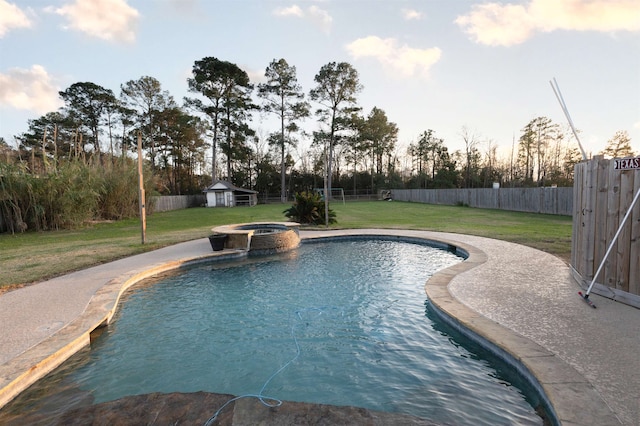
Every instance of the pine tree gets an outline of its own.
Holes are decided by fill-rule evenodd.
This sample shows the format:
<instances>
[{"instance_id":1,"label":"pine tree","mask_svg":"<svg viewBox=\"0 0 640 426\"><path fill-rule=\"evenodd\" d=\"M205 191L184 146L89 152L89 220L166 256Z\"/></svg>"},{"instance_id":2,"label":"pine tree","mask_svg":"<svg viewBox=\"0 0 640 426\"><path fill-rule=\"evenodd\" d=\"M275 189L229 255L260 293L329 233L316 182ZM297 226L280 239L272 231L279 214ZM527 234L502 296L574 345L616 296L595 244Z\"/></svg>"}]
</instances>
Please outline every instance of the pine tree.
<instances>
[{"instance_id":1,"label":"pine tree","mask_svg":"<svg viewBox=\"0 0 640 426\"><path fill-rule=\"evenodd\" d=\"M605 148L602 154L608 157L612 158L616 158L633 157L635 154L630 144L631 140L627 132L623 130L624 131L617 131L613 137L609 139Z\"/></svg>"}]
</instances>

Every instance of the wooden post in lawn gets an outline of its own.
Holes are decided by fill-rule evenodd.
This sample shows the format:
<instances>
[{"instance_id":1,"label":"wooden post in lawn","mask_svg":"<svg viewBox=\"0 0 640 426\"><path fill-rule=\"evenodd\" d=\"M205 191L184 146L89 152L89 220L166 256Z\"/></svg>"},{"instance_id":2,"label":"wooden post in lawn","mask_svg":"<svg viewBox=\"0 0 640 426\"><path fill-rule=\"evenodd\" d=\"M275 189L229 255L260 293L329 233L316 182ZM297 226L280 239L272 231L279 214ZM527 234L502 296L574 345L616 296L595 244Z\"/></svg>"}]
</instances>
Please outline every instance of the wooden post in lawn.
<instances>
[{"instance_id":1,"label":"wooden post in lawn","mask_svg":"<svg viewBox=\"0 0 640 426\"><path fill-rule=\"evenodd\" d=\"M325 227L328 228L329 226L329 203L328 188L328 175L329 171L328 166L328 156L326 144L326 140L325 144L324 179L323 191L324 199L324 207L325 223Z\"/></svg>"},{"instance_id":2,"label":"wooden post in lawn","mask_svg":"<svg viewBox=\"0 0 640 426\"><path fill-rule=\"evenodd\" d=\"M137 148L138 156L138 164L139 186L139 208L141 224L141 241L144 245L146 241L146 217L145 200L145 196L143 176L143 170L142 163L143 165L142 151L141 134L142 133L138 132Z\"/></svg>"}]
</instances>

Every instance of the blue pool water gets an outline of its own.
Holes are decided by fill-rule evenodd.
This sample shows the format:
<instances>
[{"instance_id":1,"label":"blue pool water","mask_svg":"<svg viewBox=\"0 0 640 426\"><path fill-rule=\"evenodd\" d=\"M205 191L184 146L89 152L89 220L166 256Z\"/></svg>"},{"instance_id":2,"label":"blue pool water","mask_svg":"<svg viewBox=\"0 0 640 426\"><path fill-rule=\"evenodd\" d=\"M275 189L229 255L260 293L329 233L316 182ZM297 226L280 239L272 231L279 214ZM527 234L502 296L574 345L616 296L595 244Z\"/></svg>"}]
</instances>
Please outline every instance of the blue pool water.
<instances>
[{"instance_id":1,"label":"blue pool water","mask_svg":"<svg viewBox=\"0 0 640 426\"><path fill-rule=\"evenodd\" d=\"M533 407L539 403L526 386L483 352L434 319L424 291L424 283L435 272L463 260L451 252L402 241L352 240L304 244L297 250L281 255L193 267L137 286L124 297L115 321L92 344L91 350L76 356L74 367L54 377L58 387L75 389L98 403L133 394L206 391L239 395L260 393L276 399L352 406L409 414L448 424L467 425L542 425ZM56 387L44 385L54 395ZM211 407L212 414L220 407Z\"/></svg>"}]
</instances>

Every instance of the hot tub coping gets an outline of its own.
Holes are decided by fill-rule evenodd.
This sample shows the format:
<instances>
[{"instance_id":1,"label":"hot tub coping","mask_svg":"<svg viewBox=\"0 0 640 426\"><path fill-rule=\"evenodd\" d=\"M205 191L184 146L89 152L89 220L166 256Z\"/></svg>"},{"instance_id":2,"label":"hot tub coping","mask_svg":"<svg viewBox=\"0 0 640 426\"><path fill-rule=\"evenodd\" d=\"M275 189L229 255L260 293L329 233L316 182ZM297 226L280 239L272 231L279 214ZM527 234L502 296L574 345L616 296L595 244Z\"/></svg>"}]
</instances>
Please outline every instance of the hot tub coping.
<instances>
[{"instance_id":1,"label":"hot tub coping","mask_svg":"<svg viewBox=\"0 0 640 426\"><path fill-rule=\"evenodd\" d=\"M298 235L300 224L295 222L251 222L245 223L225 225L214 227L211 231L215 234L223 234L228 236L225 242L225 248L232 249L241 249L249 251L251 244L251 240L257 229L274 228L283 231L293 230Z\"/></svg>"}]
</instances>

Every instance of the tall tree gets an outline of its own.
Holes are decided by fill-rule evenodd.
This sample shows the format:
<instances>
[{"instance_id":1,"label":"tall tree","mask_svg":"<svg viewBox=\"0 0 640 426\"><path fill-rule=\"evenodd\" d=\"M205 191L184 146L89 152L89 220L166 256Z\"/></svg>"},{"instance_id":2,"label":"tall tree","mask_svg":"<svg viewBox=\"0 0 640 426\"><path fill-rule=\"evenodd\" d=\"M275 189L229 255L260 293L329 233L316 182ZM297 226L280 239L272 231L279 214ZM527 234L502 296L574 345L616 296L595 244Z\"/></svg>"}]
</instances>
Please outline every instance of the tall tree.
<instances>
[{"instance_id":1,"label":"tall tree","mask_svg":"<svg viewBox=\"0 0 640 426\"><path fill-rule=\"evenodd\" d=\"M370 142L372 159L372 164L375 164L375 172L380 175L384 173L383 164L383 158L393 152L397 140L398 128L395 123L388 121L386 114L381 108L374 107L371 111L366 120L363 132L363 137Z\"/></svg>"},{"instance_id":2,"label":"tall tree","mask_svg":"<svg viewBox=\"0 0 640 426\"><path fill-rule=\"evenodd\" d=\"M149 151L149 157L152 169L155 169L157 144L155 140L158 130L158 123L160 120L160 114L167 108L171 109L176 107L176 103L167 90L163 91L161 87L161 83L155 78L148 76L143 76L136 80L131 80L121 85L121 92L120 97L122 102L126 108L121 110L123 124L131 121L131 118L125 115L129 112L134 111L138 130L141 132L144 147Z\"/></svg>"},{"instance_id":3,"label":"tall tree","mask_svg":"<svg viewBox=\"0 0 640 426\"><path fill-rule=\"evenodd\" d=\"M344 158L348 166L350 162L353 166L353 192L355 196L357 193L358 167L361 162L363 162L366 153L370 151L370 145L363 135L366 119L357 113L353 113L349 122L348 127L349 132L345 139L346 150Z\"/></svg>"},{"instance_id":4,"label":"tall tree","mask_svg":"<svg viewBox=\"0 0 640 426\"><path fill-rule=\"evenodd\" d=\"M328 139L327 187L330 192L332 185L332 172L334 148L338 138L338 133L348 121L355 108L357 101L356 96L362 89L357 70L345 62L331 62L321 67L314 80L317 86L310 91L310 98L318 103L323 107L315 111L321 121L329 127ZM330 194L325 194L327 200Z\"/></svg>"},{"instance_id":5,"label":"tall tree","mask_svg":"<svg viewBox=\"0 0 640 426\"><path fill-rule=\"evenodd\" d=\"M493 140L489 139L486 142L485 162L481 173L483 177L483 185L486 189L493 182L500 182L500 174L497 169L497 150L498 146Z\"/></svg>"},{"instance_id":6,"label":"tall tree","mask_svg":"<svg viewBox=\"0 0 640 426\"><path fill-rule=\"evenodd\" d=\"M576 147L569 147L566 151L562 169L563 177L567 183L567 185L571 185L574 179L574 175L575 165L581 162L583 159L581 151Z\"/></svg>"},{"instance_id":7,"label":"tall tree","mask_svg":"<svg viewBox=\"0 0 640 426\"><path fill-rule=\"evenodd\" d=\"M433 182L433 188L454 188L459 187L460 173L456 166L456 162L451 157L446 146L439 144L436 150L438 167Z\"/></svg>"},{"instance_id":8,"label":"tall tree","mask_svg":"<svg viewBox=\"0 0 640 426\"><path fill-rule=\"evenodd\" d=\"M133 130L134 130L137 123L137 115L135 110L123 104L121 104L117 112L117 115L121 130L121 134L117 137L120 141L121 156L124 158L127 151L134 149L135 143L134 141L136 137Z\"/></svg>"},{"instance_id":9,"label":"tall tree","mask_svg":"<svg viewBox=\"0 0 640 426\"><path fill-rule=\"evenodd\" d=\"M465 187L470 188L474 187L474 182L478 176L477 175L477 171L479 168L479 164L481 156L478 149L479 139L477 135L466 127L463 127L461 135L465 146L464 158L465 162Z\"/></svg>"},{"instance_id":10,"label":"tall tree","mask_svg":"<svg viewBox=\"0 0 640 426\"><path fill-rule=\"evenodd\" d=\"M193 193L197 189L194 184L195 168L203 145L205 132L200 119L187 113L177 106L163 110L160 114L159 119L161 124L157 135L157 140L159 144L160 158L160 166L166 178L166 185L173 194Z\"/></svg>"},{"instance_id":11,"label":"tall tree","mask_svg":"<svg viewBox=\"0 0 640 426\"><path fill-rule=\"evenodd\" d=\"M243 162L250 161L252 151L247 141L251 137L255 136L255 131L249 127L248 123L251 119L251 111L258 108L251 100L251 92L254 88L249 82L248 75L243 70L242 72L246 78L239 78L239 83L224 97L224 112L221 123L225 136L220 145L222 151L226 158L226 175L228 180L236 183L240 186L247 186L244 182L246 179ZM236 173L238 176L239 181L236 181Z\"/></svg>"},{"instance_id":12,"label":"tall tree","mask_svg":"<svg viewBox=\"0 0 640 426\"><path fill-rule=\"evenodd\" d=\"M421 134L417 142L409 145L407 152L412 158L413 163L417 164L416 168L418 172L418 179L417 183L419 187L454 187L457 183L455 180L451 182L450 171L451 167L455 168L455 163L452 162L447 148L444 144L444 140L435 136L435 131L429 129ZM420 184L420 179L424 179L424 185ZM437 178L440 172L440 179Z\"/></svg>"},{"instance_id":13,"label":"tall tree","mask_svg":"<svg viewBox=\"0 0 640 426\"><path fill-rule=\"evenodd\" d=\"M566 155L567 148L567 139L566 137L567 133L566 129L562 130L560 125L557 125L555 134L554 134L549 148L548 163L547 180L551 180L558 184L563 184L559 180L563 175L563 162Z\"/></svg>"},{"instance_id":14,"label":"tall tree","mask_svg":"<svg viewBox=\"0 0 640 426\"><path fill-rule=\"evenodd\" d=\"M635 155L635 154L630 144L631 140L627 131L617 131L613 137L608 140L605 148L602 154L612 158L618 158L631 157Z\"/></svg>"},{"instance_id":15,"label":"tall tree","mask_svg":"<svg viewBox=\"0 0 640 426\"><path fill-rule=\"evenodd\" d=\"M406 153L410 156L411 160L411 172L416 171L419 176L423 174L424 158L425 151L424 149L424 145L420 143L420 139L417 143L410 143L407 149Z\"/></svg>"},{"instance_id":16,"label":"tall tree","mask_svg":"<svg viewBox=\"0 0 640 426\"><path fill-rule=\"evenodd\" d=\"M548 166L549 148L558 137L560 133L559 126L546 117L538 117L533 119L523 128L519 146L519 159L525 169L525 182L534 182L534 173L536 183L543 185Z\"/></svg>"},{"instance_id":17,"label":"tall tree","mask_svg":"<svg viewBox=\"0 0 640 426\"><path fill-rule=\"evenodd\" d=\"M54 112L50 112L43 116L36 119L28 120L28 130L17 138L23 148L39 150L43 145L43 140L47 152L52 153L57 157L71 157L81 148L74 145L77 140L77 135L76 131L77 125L64 110Z\"/></svg>"},{"instance_id":18,"label":"tall tree","mask_svg":"<svg viewBox=\"0 0 640 426\"><path fill-rule=\"evenodd\" d=\"M430 165L431 169L431 179L435 180L436 173L440 166L439 162L440 156L444 149L444 140L436 137L434 130L429 129L422 133L418 142L420 149L423 153L426 164Z\"/></svg>"},{"instance_id":19,"label":"tall tree","mask_svg":"<svg viewBox=\"0 0 640 426\"><path fill-rule=\"evenodd\" d=\"M231 157L234 145L240 140L240 136L247 133L248 129L245 122L247 118L247 111L251 109L250 96L253 87L250 83L247 73L231 62L222 61L214 57L207 57L195 62L192 71L193 77L188 79L189 91L200 94L210 102L206 105L201 99L193 98L186 99L186 103L207 115L210 119L213 133L212 142L212 181L216 181L217 175L216 165L217 159L216 153L220 136L225 136L224 144L227 155L227 178L231 180Z\"/></svg>"},{"instance_id":20,"label":"tall tree","mask_svg":"<svg viewBox=\"0 0 640 426\"><path fill-rule=\"evenodd\" d=\"M109 108L118 103L112 91L94 83L88 82L79 82L72 85L64 91L59 92L60 97L65 101L65 108L69 115L81 123L89 129L92 135L92 142L97 156L100 157L101 151L99 138L100 128L104 121L104 116Z\"/></svg>"},{"instance_id":21,"label":"tall tree","mask_svg":"<svg viewBox=\"0 0 640 426\"><path fill-rule=\"evenodd\" d=\"M297 82L296 67L288 64L285 59L273 60L266 68L265 75L267 82L258 85L258 95L264 100L263 110L276 115L280 122L280 131L276 144L280 148L281 168L281 202L287 202L286 189L286 169L285 154L287 145L295 147L295 143L290 134L298 130L297 121L309 115L310 105L304 101L304 94L301 87Z\"/></svg>"}]
</instances>

